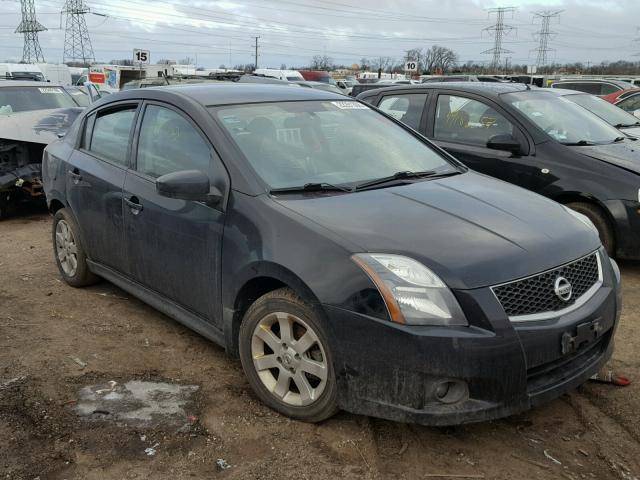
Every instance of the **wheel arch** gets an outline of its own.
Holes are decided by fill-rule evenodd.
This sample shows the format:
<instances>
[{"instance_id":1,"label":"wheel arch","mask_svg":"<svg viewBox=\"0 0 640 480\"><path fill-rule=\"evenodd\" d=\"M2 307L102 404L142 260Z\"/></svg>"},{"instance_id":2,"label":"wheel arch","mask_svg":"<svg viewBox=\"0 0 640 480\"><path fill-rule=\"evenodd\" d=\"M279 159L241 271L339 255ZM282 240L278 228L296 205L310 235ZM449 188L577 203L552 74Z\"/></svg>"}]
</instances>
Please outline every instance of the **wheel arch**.
<instances>
[{"instance_id":1,"label":"wheel arch","mask_svg":"<svg viewBox=\"0 0 640 480\"><path fill-rule=\"evenodd\" d=\"M290 288L315 310L323 320L324 316L317 297L305 282L297 275L282 265L267 261L252 263L243 269L244 273L236 274L239 279L233 292L225 303L224 322L225 339L227 352L233 356L238 356L238 345L240 325L247 310L258 298L272 291L282 288Z\"/></svg>"},{"instance_id":2,"label":"wheel arch","mask_svg":"<svg viewBox=\"0 0 640 480\"><path fill-rule=\"evenodd\" d=\"M564 192L554 197L552 197L555 201L564 205L575 202L588 203L598 208L604 215L604 217L607 222L614 240L614 245L617 244L617 232L615 219L610 211L606 206L606 205L593 196L585 193L577 192Z\"/></svg>"}]
</instances>

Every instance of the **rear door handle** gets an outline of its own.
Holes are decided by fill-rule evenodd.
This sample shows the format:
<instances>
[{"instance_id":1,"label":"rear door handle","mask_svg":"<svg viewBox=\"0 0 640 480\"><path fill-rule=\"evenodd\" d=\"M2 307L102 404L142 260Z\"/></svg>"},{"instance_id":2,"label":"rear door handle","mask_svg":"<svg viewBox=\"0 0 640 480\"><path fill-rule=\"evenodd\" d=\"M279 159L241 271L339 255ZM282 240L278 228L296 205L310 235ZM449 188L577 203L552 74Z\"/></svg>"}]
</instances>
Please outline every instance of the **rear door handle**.
<instances>
[{"instance_id":1,"label":"rear door handle","mask_svg":"<svg viewBox=\"0 0 640 480\"><path fill-rule=\"evenodd\" d=\"M70 170L67 172L69 177L71 178L74 184L78 184L82 179L82 175L79 173L78 169L73 169L75 170Z\"/></svg>"},{"instance_id":2,"label":"rear door handle","mask_svg":"<svg viewBox=\"0 0 640 480\"><path fill-rule=\"evenodd\" d=\"M127 204L132 214L136 215L140 213L143 209L142 205L139 201L137 197L133 196L129 198L124 198L125 203Z\"/></svg>"}]
</instances>

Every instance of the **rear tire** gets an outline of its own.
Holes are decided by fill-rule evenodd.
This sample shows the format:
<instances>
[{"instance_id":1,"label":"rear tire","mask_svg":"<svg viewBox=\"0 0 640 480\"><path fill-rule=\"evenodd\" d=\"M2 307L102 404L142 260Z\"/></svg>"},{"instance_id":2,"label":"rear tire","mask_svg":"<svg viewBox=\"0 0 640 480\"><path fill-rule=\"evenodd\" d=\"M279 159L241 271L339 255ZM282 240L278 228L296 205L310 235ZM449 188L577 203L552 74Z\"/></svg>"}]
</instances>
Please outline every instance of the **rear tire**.
<instances>
[{"instance_id":1,"label":"rear tire","mask_svg":"<svg viewBox=\"0 0 640 480\"><path fill-rule=\"evenodd\" d=\"M87 256L79 236L79 229L74 219L66 209L62 208L55 213L53 220L52 236L53 244L54 256L60 273L66 283L74 287L84 287L98 282L99 278L89 270L87 262Z\"/></svg>"},{"instance_id":2,"label":"rear tire","mask_svg":"<svg viewBox=\"0 0 640 480\"><path fill-rule=\"evenodd\" d=\"M319 422L332 416L338 411L337 400L337 386L329 343L323 328L312 308L289 288L282 288L266 294L253 303L244 316L239 333L239 352L242 365L249 382L256 395L269 407L289 417L308 422Z\"/></svg>"},{"instance_id":3,"label":"rear tire","mask_svg":"<svg viewBox=\"0 0 640 480\"><path fill-rule=\"evenodd\" d=\"M565 205L569 208L588 217L592 222L598 231L601 241L609 256L613 257L615 254L615 238L612 227L601 208L593 204L585 202L572 202Z\"/></svg>"}]
</instances>

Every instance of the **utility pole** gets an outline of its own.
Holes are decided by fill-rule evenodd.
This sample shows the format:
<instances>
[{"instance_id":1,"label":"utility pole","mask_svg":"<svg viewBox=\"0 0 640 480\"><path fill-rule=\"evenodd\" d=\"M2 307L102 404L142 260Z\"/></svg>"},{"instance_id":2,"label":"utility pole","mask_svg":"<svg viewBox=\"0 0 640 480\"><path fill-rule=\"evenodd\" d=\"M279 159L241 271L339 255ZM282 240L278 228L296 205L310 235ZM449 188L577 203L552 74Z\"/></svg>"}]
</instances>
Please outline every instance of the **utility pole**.
<instances>
[{"instance_id":1,"label":"utility pole","mask_svg":"<svg viewBox=\"0 0 640 480\"><path fill-rule=\"evenodd\" d=\"M548 53L556 50L549 47L549 40L557 33L551 31L550 28L551 20L558 17L563 10L557 10L555 11L544 11L534 12L534 21L539 18L541 21L541 27L540 31L533 35L537 36L539 41L539 45L537 49L533 49L537 54L536 64L537 68L547 65L548 61Z\"/></svg>"},{"instance_id":2,"label":"utility pole","mask_svg":"<svg viewBox=\"0 0 640 480\"><path fill-rule=\"evenodd\" d=\"M26 63L45 62L38 38L38 32L48 30L44 26L37 21L35 10L34 0L21 0L21 21L14 33L22 33L24 36L24 40L22 61Z\"/></svg>"},{"instance_id":3,"label":"utility pole","mask_svg":"<svg viewBox=\"0 0 640 480\"><path fill-rule=\"evenodd\" d=\"M66 15L65 38L63 60L64 62L73 61L79 61L86 65L95 62L95 58L85 18L86 13L90 13L90 9L85 5L83 0L66 0L64 8L61 13Z\"/></svg>"},{"instance_id":4,"label":"utility pole","mask_svg":"<svg viewBox=\"0 0 640 480\"><path fill-rule=\"evenodd\" d=\"M513 52L502 47L504 37L516 29L512 26L504 23L505 13L513 13L516 9L516 7L500 7L487 10L489 15L495 14L496 18L496 22L494 25L484 28L483 32L485 31L494 37L494 47L481 53L486 54L492 54L493 58L491 63L491 67L497 74L501 65L501 55L503 54L512 53Z\"/></svg>"},{"instance_id":5,"label":"utility pole","mask_svg":"<svg viewBox=\"0 0 640 480\"><path fill-rule=\"evenodd\" d=\"M255 66L254 70L257 70L258 68L258 41L260 37L256 35L255 40Z\"/></svg>"}]
</instances>

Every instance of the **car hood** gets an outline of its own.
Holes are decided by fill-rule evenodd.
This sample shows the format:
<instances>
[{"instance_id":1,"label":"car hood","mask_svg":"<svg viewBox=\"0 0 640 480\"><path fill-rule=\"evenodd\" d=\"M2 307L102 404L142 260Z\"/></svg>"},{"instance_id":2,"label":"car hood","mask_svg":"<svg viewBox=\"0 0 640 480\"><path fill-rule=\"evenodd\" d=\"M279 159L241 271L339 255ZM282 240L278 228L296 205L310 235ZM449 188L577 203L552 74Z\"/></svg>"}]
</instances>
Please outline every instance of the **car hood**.
<instances>
[{"instance_id":1,"label":"car hood","mask_svg":"<svg viewBox=\"0 0 640 480\"><path fill-rule=\"evenodd\" d=\"M84 109L79 107L77 108L67 108L14 113L7 115L0 115L0 139L20 141L43 144L48 144L58 139L58 134L65 133L77 117Z\"/></svg>"},{"instance_id":2,"label":"car hood","mask_svg":"<svg viewBox=\"0 0 640 480\"><path fill-rule=\"evenodd\" d=\"M636 173L640 173L640 140L632 140L630 139L619 142L605 145L583 146L574 146L568 147L576 152L632 171Z\"/></svg>"},{"instance_id":3,"label":"car hood","mask_svg":"<svg viewBox=\"0 0 640 480\"><path fill-rule=\"evenodd\" d=\"M452 288L467 289L497 284L536 273L571 261L599 248L600 242L596 232L571 214L561 205L524 189L472 172L446 178L417 182L412 184L346 194L311 194L293 197L282 196L275 199L281 205L324 227L345 240L343 246L351 251L397 253L415 258L436 272Z\"/></svg>"}]
</instances>

